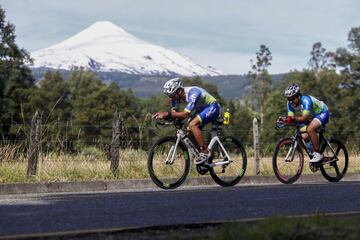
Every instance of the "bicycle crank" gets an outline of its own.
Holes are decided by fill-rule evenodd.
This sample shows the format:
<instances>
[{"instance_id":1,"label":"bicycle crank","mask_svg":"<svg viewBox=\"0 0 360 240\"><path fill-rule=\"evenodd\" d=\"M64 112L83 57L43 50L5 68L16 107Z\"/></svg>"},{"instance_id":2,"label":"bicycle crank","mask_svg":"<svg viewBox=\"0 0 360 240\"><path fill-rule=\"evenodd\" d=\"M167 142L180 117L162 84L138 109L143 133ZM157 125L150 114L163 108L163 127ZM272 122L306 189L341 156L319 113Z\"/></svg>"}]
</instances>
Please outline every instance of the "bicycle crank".
<instances>
[{"instance_id":1,"label":"bicycle crank","mask_svg":"<svg viewBox=\"0 0 360 240\"><path fill-rule=\"evenodd\" d=\"M209 167L203 163L201 164L196 165L196 169L199 174L204 175L208 173L209 169Z\"/></svg>"},{"instance_id":2,"label":"bicycle crank","mask_svg":"<svg viewBox=\"0 0 360 240\"><path fill-rule=\"evenodd\" d=\"M316 163L311 163L310 161L309 166L310 170L313 172L315 172L319 170L319 168L320 164Z\"/></svg>"}]
</instances>

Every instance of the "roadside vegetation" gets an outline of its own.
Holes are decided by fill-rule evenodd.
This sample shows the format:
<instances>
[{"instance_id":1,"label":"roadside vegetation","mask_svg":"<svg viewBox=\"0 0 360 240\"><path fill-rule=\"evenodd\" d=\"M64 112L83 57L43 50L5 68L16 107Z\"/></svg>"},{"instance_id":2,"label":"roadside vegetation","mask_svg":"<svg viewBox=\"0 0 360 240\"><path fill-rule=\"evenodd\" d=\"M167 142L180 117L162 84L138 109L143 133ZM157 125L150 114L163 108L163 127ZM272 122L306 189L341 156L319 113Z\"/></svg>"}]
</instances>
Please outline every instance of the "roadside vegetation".
<instances>
[{"instance_id":1,"label":"roadside vegetation","mask_svg":"<svg viewBox=\"0 0 360 240\"><path fill-rule=\"evenodd\" d=\"M0 148L0 183L15 183L38 182L55 182L78 181L104 180L123 179L145 179L149 178L147 170L147 152L143 150L127 149L120 150L119 155L120 162L118 175L114 176L110 169L110 162L102 150L94 147L87 147L77 154L63 153L55 153L41 154L39 158L38 168L38 172L35 176L27 177L26 172L28 162L25 156L17 146L7 145ZM270 156L261 158L260 171L262 176L273 176L272 163L272 158ZM348 173L360 173L360 153L350 155L350 161ZM247 170L245 176L254 176L254 162L250 149L249 152ZM189 177L203 177L195 171L195 165L192 164ZM303 174L313 174L305 163Z\"/></svg>"},{"instance_id":2,"label":"roadside vegetation","mask_svg":"<svg viewBox=\"0 0 360 240\"><path fill-rule=\"evenodd\" d=\"M360 229L358 225L360 218L359 216L330 216L316 215L318 216L299 218L271 217L267 218L263 221L259 221L252 223L245 223L237 222L225 224L222 229L209 239L225 240L238 239L272 239L276 240L301 239L307 239L311 240L324 239L334 240L341 239L360 239Z\"/></svg>"}]
</instances>

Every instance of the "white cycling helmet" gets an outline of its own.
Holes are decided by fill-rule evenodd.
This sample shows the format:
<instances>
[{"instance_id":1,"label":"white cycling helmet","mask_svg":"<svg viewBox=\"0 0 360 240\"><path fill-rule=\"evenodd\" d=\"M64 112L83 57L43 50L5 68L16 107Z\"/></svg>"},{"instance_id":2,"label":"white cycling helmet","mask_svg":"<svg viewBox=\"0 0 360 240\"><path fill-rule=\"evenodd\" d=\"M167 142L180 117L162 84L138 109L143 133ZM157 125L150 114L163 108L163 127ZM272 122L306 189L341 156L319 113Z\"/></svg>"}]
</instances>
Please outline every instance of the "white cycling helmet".
<instances>
[{"instance_id":1,"label":"white cycling helmet","mask_svg":"<svg viewBox=\"0 0 360 240\"><path fill-rule=\"evenodd\" d=\"M287 98L291 98L296 97L300 95L300 88L298 84L292 84L288 86L285 91L284 94Z\"/></svg>"},{"instance_id":2,"label":"white cycling helmet","mask_svg":"<svg viewBox=\"0 0 360 240\"><path fill-rule=\"evenodd\" d=\"M177 90L183 86L181 82L179 77L168 80L164 85L163 90L164 94L169 95L167 96L171 97L175 94Z\"/></svg>"}]
</instances>

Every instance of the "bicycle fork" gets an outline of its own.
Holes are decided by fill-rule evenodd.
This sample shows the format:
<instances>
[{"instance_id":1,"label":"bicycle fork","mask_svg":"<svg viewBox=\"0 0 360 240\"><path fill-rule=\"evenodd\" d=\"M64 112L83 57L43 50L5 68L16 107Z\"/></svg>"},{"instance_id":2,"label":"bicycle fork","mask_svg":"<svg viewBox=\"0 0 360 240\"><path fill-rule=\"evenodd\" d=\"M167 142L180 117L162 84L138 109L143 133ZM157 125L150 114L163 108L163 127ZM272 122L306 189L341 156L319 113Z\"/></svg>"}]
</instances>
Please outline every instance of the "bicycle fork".
<instances>
[{"instance_id":1,"label":"bicycle fork","mask_svg":"<svg viewBox=\"0 0 360 240\"><path fill-rule=\"evenodd\" d=\"M177 134L177 138L175 144L171 146L171 147L167 155L167 157L165 163L171 165L174 163L175 159L175 157L176 151L180 141L180 138Z\"/></svg>"},{"instance_id":2,"label":"bicycle fork","mask_svg":"<svg viewBox=\"0 0 360 240\"><path fill-rule=\"evenodd\" d=\"M298 147L298 142L296 139L292 141L294 141L294 142L290 148L285 158L286 163L287 162L289 162L293 161L297 147Z\"/></svg>"}]
</instances>

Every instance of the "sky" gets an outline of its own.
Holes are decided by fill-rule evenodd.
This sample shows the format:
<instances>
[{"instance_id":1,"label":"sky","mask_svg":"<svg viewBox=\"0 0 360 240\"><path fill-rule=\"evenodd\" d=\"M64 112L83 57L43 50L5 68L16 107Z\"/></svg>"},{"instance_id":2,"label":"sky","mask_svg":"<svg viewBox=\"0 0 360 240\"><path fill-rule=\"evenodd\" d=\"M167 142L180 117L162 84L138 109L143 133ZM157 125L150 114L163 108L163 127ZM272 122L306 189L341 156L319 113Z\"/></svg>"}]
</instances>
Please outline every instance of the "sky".
<instances>
[{"instance_id":1,"label":"sky","mask_svg":"<svg viewBox=\"0 0 360 240\"><path fill-rule=\"evenodd\" d=\"M268 70L272 74L289 72L291 70L301 70L306 67L310 57L310 52L314 43L321 42L323 47L329 51L334 51L340 47L348 47L347 36L352 27L360 27L360 0L203 0L63 0L59 1L45 0L0 0L0 4L6 12L6 20L15 25L18 45L30 52L51 46L64 40L79 32L98 21L110 21L137 37L152 43L178 52L189 57L201 65L214 67L228 74L246 74L250 69L250 59L256 59L256 54L262 43L270 49L273 58L272 63Z\"/></svg>"}]
</instances>

